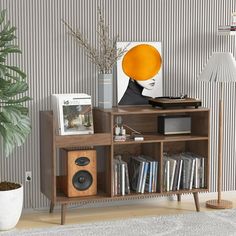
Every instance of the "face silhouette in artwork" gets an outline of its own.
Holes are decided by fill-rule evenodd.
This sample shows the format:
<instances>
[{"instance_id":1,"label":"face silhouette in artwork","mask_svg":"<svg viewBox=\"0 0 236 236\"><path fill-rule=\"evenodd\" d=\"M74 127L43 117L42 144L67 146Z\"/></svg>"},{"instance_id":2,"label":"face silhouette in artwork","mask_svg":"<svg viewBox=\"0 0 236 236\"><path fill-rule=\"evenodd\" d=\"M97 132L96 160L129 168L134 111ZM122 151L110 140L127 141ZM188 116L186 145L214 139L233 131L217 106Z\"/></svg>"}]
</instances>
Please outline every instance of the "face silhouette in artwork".
<instances>
[{"instance_id":1,"label":"face silhouette in artwork","mask_svg":"<svg viewBox=\"0 0 236 236\"><path fill-rule=\"evenodd\" d=\"M136 80L137 83L144 88L148 90L152 90L154 88L156 80L156 77L151 78L153 79L145 80Z\"/></svg>"}]
</instances>

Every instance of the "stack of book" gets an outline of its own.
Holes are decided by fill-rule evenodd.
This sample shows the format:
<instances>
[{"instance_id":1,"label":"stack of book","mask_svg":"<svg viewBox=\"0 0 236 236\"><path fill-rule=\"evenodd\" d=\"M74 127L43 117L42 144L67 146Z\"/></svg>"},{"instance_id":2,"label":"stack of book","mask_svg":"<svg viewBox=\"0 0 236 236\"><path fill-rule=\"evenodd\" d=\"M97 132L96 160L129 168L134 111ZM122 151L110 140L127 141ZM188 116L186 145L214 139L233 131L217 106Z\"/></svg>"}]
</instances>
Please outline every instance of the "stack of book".
<instances>
[{"instance_id":1,"label":"stack of book","mask_svg":"<svg viewBox=\"0 0 236 236\"><path fill-rule=\"evenodd\" d=\"M122 160L120 155L118 156L116 156L113 161L113 189L114 195L121 195L130 194L130 185L129 180L128 167L127 162L126 162Z\"/></svg>"},{"instance_id":2,"label":"stack of book","mask_svg":"<svg viewBox=\"0 0 236 236\"><path fill-rule=\"evenodd\" d=\"M138 193L144 193L144 191L149 192L156 192L157 190L157 180L158 166L158 162L150 157L149 156L139 155L140 156L135 156L131 157L130 162L129 168L130 176L130 182L132 190L136 191Z\"/></svg>"},{"instance_id":3,"label":"stack of book","mask_svg":"<svg viewBox=\"0 0 236 236\"><path fill-rule=\"evenodd\" d=\"M194 188L205 188L205 175L204 177L205 169L205 158L196 154L188 152L186 152L176 155L165 155L163 165L164 163L163 185L164 191L177 191L181 189L185 189L190 190Z\"/></svg>"}]
</instances>

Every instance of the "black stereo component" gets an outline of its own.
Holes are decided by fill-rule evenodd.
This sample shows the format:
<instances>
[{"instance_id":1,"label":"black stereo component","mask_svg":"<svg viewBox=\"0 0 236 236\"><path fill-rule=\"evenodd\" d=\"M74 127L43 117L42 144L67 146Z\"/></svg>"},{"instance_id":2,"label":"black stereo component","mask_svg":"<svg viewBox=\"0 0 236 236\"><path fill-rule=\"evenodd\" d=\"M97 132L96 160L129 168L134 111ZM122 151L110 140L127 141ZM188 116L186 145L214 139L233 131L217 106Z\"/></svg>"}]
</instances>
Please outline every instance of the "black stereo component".
<instances>
[{"instance_id":1,"label":"black stereo component","mask_svg":"<svg viewBox=\"0 0 236 236\"><path fill-rule=\"evenodd\" d=\"M158 119L158 133L166 135L177 134L190 134L191 132L191 117L187 115L181 115L177 116L159 116Z\"/></svg>"}]
</instances>

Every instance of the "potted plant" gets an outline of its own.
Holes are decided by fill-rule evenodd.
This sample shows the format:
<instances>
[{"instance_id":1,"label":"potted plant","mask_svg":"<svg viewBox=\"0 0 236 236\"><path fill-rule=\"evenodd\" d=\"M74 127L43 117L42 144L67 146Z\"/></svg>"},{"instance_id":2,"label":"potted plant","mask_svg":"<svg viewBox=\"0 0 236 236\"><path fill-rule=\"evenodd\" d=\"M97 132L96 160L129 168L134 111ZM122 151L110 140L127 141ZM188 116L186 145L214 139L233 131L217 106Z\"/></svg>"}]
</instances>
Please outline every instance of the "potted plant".
<instances>
[{"instance_id":1,"label":"potted plant","mask_svg":"<svg viewBox=\"0 0 236 236\"><path fill-rule=\"evenodd\" d=\"M117 48L118 34L113 38L109 38L109 29L105 22L101 9L98 8L98 25L97 30L99 46L98 48L94 47L93 46L79 30L74 30L67 22L63 20L63 22L70 32L73 38L77 41L79 46L83 48L86 54L91 61L91 62L95 64L97 68L99 73L98 78L98 106L102 108L111 108L112 106L113 95L112 92L113 91L112 84L112 70L115 64L124 54L128 50L126 50L129 45L128 42L125 48Z\"/></svg>"},{"instance_id":2,"label":"potted plant","mask_svg":"<svg viewBox=\"0 0 236 236\"><path fill-rule=\"evenodd\" d=\"M4 148L3 153L6 158L9 157L15 146L19 146L23 144L31 129L30 120L28 116L28 108L24 106L26 101L31 99L23 94L28 90L28 86L26 82L26 76L18 66L9 65L9 56L13 53L21 53L20 49L14 44L15 34L16 27L11 27L9 21L5 21L6 10L2 10L0 13L0 135L3 148ZM17 223L21 214L23 203L23 185L21 184L8 182L0 180L0 230L7 230L13 228Z\"/></svg>"}]
</instances>

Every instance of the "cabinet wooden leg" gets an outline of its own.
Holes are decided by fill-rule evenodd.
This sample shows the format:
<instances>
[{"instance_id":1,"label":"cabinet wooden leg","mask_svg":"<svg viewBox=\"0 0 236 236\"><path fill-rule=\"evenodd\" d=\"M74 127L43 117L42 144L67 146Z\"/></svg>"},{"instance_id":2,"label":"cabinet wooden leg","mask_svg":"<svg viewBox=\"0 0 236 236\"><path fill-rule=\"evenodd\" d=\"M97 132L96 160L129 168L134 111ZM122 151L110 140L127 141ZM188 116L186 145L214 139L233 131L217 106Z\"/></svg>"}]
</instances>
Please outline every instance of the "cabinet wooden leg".
<instances>
[{"instance_id":1,"label":"cabinet wooden leg","mask_svg":"<svg viewBox=\"0 0 236 236\"><path fill-rule=\"evenodd\" d=\"M66 212L67 204L62 204L61 207L61 225L64 225L65 223L65 216Z\"/></svg>"},{"instance_id":2,"label":"cabinet wooden leg","mask_svg":"<svg viewBox=\"0 0 236 236\"><path fill-rule=\"evenodd\" d=\"M195 192L194 194L193 192L196 209L196 211L199 212L200 211L200 207L198 195L198 192Z\"/></svg>"},{"instance_id":3,"label":"cabinet wooden leg","mask_svg":"<svg viewBox=\"0 0 236 236\"><path fill-rule=\"evenodd\" d=\"M55 204L52 202L50 202L50 206L49 213L53 213L54 207Z\"/></svg>"},{"instance_id":4,"label":"cabinet wooden leg","mask_svg":"<svg viewBox=\"0 0 236 236\"><path fill-rule=\"evenodd\" d=\"M177 194L177 201L180 202L181 200L181 194Z\"/></svg>"}]
</instances>

